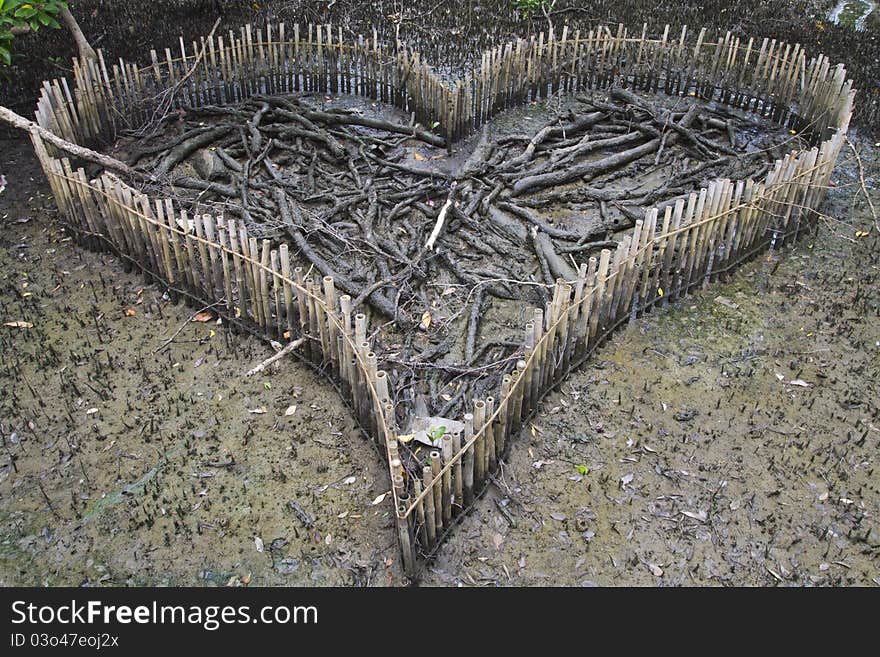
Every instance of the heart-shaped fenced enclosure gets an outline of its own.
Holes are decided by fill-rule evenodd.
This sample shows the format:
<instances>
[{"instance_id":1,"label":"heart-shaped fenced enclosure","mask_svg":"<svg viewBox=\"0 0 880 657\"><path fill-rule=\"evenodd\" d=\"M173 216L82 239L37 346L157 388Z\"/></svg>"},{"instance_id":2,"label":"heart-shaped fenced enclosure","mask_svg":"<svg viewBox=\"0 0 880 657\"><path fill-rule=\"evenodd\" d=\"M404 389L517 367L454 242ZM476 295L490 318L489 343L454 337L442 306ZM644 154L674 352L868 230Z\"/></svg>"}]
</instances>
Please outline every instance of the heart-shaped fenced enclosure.
<instances>
[{"instance_id":1,"label":"heart-shaped fenced enclosure","mask_svg":"<svg viewBox=\"0 0 880 657\"><path fill-rule=\"evenodd\" d=\"M763 118L806 139L809 145L775 160L761 179L718 179L671 202L649 207L620 242L572 266L544 263L558 277L539 306L521 311L520 337L504 358L481 369L482 392L468 401L466 385L458 395L442 393L468 410L460 420L449 419L434 406L415 409L413 389L422 383L411 367L406 373L398 354L376 344L398 314L369 290L360 292L324 258L296 260L311 248L284 193L275 198L293 244L256 234L246 221L198 211L163 192L158 180L125 180L107 171L91 179L34 131L31 138L60 210L86 247L116 252L127 264L194 304L223 306L227 321L271 340L305 338L299 353L333 381L387 462L403 562L410 578L489 482L507 446L547 393L584 362L614 329L640 314L707 284L762 251L792 240L814 223L849 124L855 93L843 67L820 55L810 57L800 46L724 36L711 41L703 30L692 40L686 28L673 38L667 27L658 38L599 27L586 34L567 30L503 44L483 54L481 65L461 80L444 79L404 43L382 44L375 38L346 39L329 26L288 27L283 24L216 38L212 35L161 57L154 51L147 66L98 59L74 62L74 79L45 82L35 115L40 126L79 145L111 144L119 133L153 125L176 112L214 110L253 99L291 99L304 95L353 95L391 105L413 116L408 126L346 113L347 124L389 130L448 151L500 113L547 97L562 98L607 88L639 105L634 91L697 99ZM430 248L420 250L416 264L433 247L443 251L441 233L450 215L491 217L500 184L459 209L453 197L472 184L466 174L440 176L445 202L431 216ZM539 254L542 234L553 235L554 228L509 203L505 208L533 227L512 232L532 239ZM343 114L283 106L306 128L311 120L336 121ZM528 192L532 179L507 178L512 195ZM356 311L360 300L372 305L372 333L367 314ZM658 134L646 153L663 147L667 138ZM417 432L430 449L412 448ZM436 387L427 394L431 402L441 393ZM671 131L687 136L682 122Z\"/></svg>"}]
</instances>

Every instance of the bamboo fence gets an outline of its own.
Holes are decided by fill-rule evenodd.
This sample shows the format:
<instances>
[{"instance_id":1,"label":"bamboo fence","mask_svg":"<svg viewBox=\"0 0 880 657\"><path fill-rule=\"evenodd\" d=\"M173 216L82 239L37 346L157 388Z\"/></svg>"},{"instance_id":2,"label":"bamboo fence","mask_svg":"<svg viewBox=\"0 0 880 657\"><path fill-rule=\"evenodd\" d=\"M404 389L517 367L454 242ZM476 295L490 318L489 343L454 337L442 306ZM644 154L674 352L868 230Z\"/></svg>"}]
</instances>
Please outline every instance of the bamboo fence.
<instances>
[{"instance_id":1,"label":"bamboo fence","mask_svg":"<svg viewBox=\"0 0 880 657\"><path fill-rule=\"evenodd\" d=\"M149 66L120 61L109 65L102 52L96 61L74 62L74 86L64 79L45 82L36 110L39 125L81 146L110 141L120 129L136 129L182 107L236 102L257 94L321 93L361 95L411 112L414 120L444 136L448 148L506 109L549 96L619 85L642 91L696 97L753 112L810 137L814 147L788 153L760 180L717 180L663 210L651 208L617 247L581 263L576 281L557 280L548 307L536 309L523 328L523 357L501 381L497 396L471 400L462 433L448 433L419 473L406 471L399 451L397 414L390 393L393 383L367 338L367 316L353 313L349 296L337 294L332 277L316 280L291 263L289 246L250 236L246 227L222 216L190 215L169 198L149 198L109 171L92 180L33 131L32 142L61 212L87 247L115 252L128 264L192 302L223 305L226 315L273 340L307 336L304 353L331 377L388 463L402 560L407 574L415 580L423 558L430 555L486 486L512 438L535 411L541 398L587 359L613 330L644 312L707 285L754 255L792 240L815 221L849 125L855 93L843 67L820 55L810 58L800 46L764 39L743 41L729 33L711 43L702 29L693 40L686 27L674 38L666 27L660 37L649 38L646 25L638 35L601 26L584 34L567 30L503 44L483 54L481 65L460 81L445 81L404 43L380 44L375 34L347 41L330 26L288 27L282 24L180 44L179 52L152 53Z\"/></svg>"}]
</instances>

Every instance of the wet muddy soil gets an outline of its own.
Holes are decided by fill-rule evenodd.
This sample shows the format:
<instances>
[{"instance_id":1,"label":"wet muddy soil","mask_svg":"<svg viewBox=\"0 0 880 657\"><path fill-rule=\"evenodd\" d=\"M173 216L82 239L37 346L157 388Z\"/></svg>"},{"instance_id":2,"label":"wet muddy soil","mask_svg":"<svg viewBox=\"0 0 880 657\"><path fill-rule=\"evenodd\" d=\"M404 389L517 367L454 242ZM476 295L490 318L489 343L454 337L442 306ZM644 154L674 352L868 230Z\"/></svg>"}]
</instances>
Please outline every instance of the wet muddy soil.
<instances>
[{"instance_id":1,"label":"wet muddy soil","mask_svg":"<svg viewBox=\"0 0 880 657\"><path fill-rule=\"evenodd\" d=\"M401 582L390 503L370 504L387 489L387 477L372 446L356 431L353 419L324 379L292 358L252 379L243 374L273 353L270 347L253 338L232 334L205 310L175 304L137 274L125 272L114 256L85 251L62 228L28 142L4 142L0 148L7 188L0 196L0 409L0 585L382 585Z\"/></svg>"},{"instance_id":2,"label":"wet muddy soil","mask_svg":"<svg viewBox=\"0 0 880 657\"><path fill-rule=\"evenodd\" d=\"M880 476L876 455L880 442L880 261L877 229L864 202L851 152L844 150L817 234L741 268L728 280L643 318L615 336L594 360L543 402L541 412L512 445L503 474L430 563L424 585L880 585ZM858 139L870 190L878 174L876 150Z\"/></svg>"},{"instance_id":3,"label":"wet muddy soil","mask_svg":"<svg viewBox=\"0 0 880 657\"><path fill-rule=\"evenodd\" d=\"M875 470L880 437L877 378L880 373L880 294L877 232L862 199L851 154L845 152L818 231L790 249L746 266L723 283L643 318L614 337L589 366L566 382L512 446L501 477L429 564L422 581L427 585L507 585L880 584L880 476ZM230 334L214 321L189 321L199 309L175 305L112 257L87 252L63 231L26 142L5 143L2 168L8 187L0 196L0 354L0 584L379 585L402 583L388 499L372 504L388 487L380 461L324 379L293 359L266 375L247 380L242 374L272 353L255 339ZM872 145L858 141L871 189L880 169Z\"/></svg>"}]
</instances>

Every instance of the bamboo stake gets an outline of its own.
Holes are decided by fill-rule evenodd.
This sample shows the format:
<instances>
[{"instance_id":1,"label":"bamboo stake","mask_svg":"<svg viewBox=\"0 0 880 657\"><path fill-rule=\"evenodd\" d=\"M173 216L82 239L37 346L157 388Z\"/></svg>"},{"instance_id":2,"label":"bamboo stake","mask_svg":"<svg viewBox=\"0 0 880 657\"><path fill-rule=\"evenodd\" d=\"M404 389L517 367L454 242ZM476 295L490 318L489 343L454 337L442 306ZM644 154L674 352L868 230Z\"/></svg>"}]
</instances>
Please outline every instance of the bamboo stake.
<instances>
[{"instance_id":1,"label":"bamboo stake","mask_svg":"<svg viewBox=\"0 0 880 657\"><path fill-rule=\"evenodd\" d=\"M435 527L437 534L441 533L444 525L445 511L443 504L443 490L442 481L438 481L432 486L432 490L434 499L435 517ZM432 480L438 477L442 468L440 451L432 450L429 454L431 464Z\"/></svg>"},{"instance_id":2,"label":"bamboo stake","mask_svg":"<svg viewBox=\"0 0 880 657\"><path fill-rule=\"evenodd\" d=\"M474 447L472 444L467 450L464 455L462 470L463 490L463 498L464 508L470 507L474 499ZM467 412L464 416L465 429L464 434L464 443L469 444L473 438L474 432L474 415Z\"/></svg>"},{"instance_id":3,"label":"bamboo stake","mask_svg":"<svg viewBox=\"0 0 880 657\"><path fill-rule=\"evenodd\" d=\"M428 494L424 496L425 518L425 524L427 536L427 545L430 547L435 543L438 531L437 528L437 515L440 509L436 509L435 498L431 485L434 475L432 465L425 465L422 470L424 487Z\"/></svg>"},{"instance_id":4,"label":"bamboo stake","mask_svg":"<svg viewBox=\"0 0 880 657\"><path fill-rule=\"evenodd\" d=\"M443 473L441 498L442 500L442 514L443 524L448 526L451 521L452 515L452 470L448 469ZM447 432L441 437L442 447L442 453L443 465L449 464L452 460L454 452L452 433Z\"/></svg>"}]
</instances>

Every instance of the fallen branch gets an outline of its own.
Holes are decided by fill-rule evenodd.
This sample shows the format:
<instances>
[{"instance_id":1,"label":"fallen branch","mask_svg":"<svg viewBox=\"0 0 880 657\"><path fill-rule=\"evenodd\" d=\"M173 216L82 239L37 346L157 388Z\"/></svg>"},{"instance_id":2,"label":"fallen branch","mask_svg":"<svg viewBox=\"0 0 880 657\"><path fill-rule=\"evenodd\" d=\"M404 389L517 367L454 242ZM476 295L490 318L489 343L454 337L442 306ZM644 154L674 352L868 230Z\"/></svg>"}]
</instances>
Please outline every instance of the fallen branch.
<instances>
[{"instance_id":1,"label":"fallen branch","mask_svg":"<svg viewBox=\"0 0 880 657\"><path fill-rule=\"evenodd\" d=\"M546 262L553 277L557 278L561 278L567 281L573 281L577 279L577 274L574 270L563 258L558 255L548 234L535 227L533 229L533 244L538 255Z\"/></svg>"},{"instance_id":2,"label":"fallen branch","mask_svg":"<svg viewBox=\"0 0 880 657\"><path fill-rule=\"evenodd\" d=\"M153 351L153 354L157 354L173 342L178 335L182 332L184 328L196 318L200 314L226 302L222 300L204 306L188 317L169 338Z\"/></svg>"},{"instance_id":3,"label":"fallen branch","mask_svg":"<svg viewBox=\"0 0 880 657\"><path fill-rule=\"evenodd\" d=\"M573 241L578 241L584 236L579 233L563 230L550 225L527 209L508 202L499 202L498 207L526 221L535 225L551 237Z\"/></svg>"},{"instance_id":4,"label":"fallen branch","mask_svg":"<svg viewBox=\"0 0 880 657\"><path fill-rule=\"evenodd\" d=\"M867 189L862 162L859 154L853 143L846 136L846 141L850 148L853 152L857 162L861 189L865 197L872 214L873 222L876 230L880 233L880 223L872 200Z\"/></svg>"},{"instance_id":5,"label":"fallen branch","mask_svg":"<svg viewBox=\"0 0 880 657\"><path fill-rule=\"evenodd\" d=\"M453 183L448 197L438 216L433 229L424 247L423 251L433 250L434 245L441 232L450 208L454 201L456 183Z\"/></svg>"},{"instance_id":6,"label":"fallen branch","mask_svg":"<svg viewBox=\"0 0 880 657\"><path fill-rule=\"evenodd\" d=\"M291 209L283 190L276 188L274 192L274 197L280 213L285 230L292 238L304 257L310 261L324 276L331 276L338 287L351 296L358 297L362 289L348 278L337 272L328 261L316 253L309 245L304 235L297 226L301 225L303 221L293 221L293 211L298 211L294 205ZM377 290L370 293L369 300L373 307L389 317L397 321L404 329L409 323L406 318L398 316L396 303L390 300Z\"/></svg>"},{"instance_id":7,"label":"fallen branch","mask_svg":"<svg viewBox=\"0 0 880 657\"><path fill-rule=\"evenodd\" d=\"M590 161L569 167L561 171L527 176L520 179L513 185L512 196L517 196L522 194L568 183L580 179L592 179L605 172L616 169L655 152L663 142L663 138L655 138L636 147L613 154L597 161ZM676 127L681 128L687 128L696 116L697 106L692 106ZM666 138L666 145L671 145L677 140L678 132Z\"/></svg>"},{"instance_id":8,"label":"fallen branch","mask_svg":"<svg viewBox=\"0 0 880 657\"><path fill-rule=\"evenodd\" d=\"M302 337L289 343L275 354L257 365L246 373L245 378L250 377L259 373L266 369L267 367L281 359L285 356L305 343L306 337Z\"/></svg>"},{"instance_id":9,"label":"fallen branch","mask_svg":"<svg viewBox=\"0 0 880 657\"><path fill-rule=\"evenodd\" d=\"M414 137L433 146L441 148L446 147L446 140L442 137L416 127L405 126L379 119L353 114L341 114L325 112L317 110L307 110L302 113L306 118L318 121L327 125L356 125Z\"/></svg>"},{"instance_id":10,"label":"fallen branch","mask_svg":"<svg viewBox=\"0 0 880 657\"><path fill-rule=\"evenodd\" d=\"M232 126L221 125L196 135L184 141L176 146L167 153L155 169L156 175L160 176L167 175L175 166L201 148L206 147L232 130Z\"/></svg>"},{"instance_id":11,"label":"fallen branch","mask_svg":"<svg viewBox=\"0 0 880 657\"><path fill-rule=\"evenodd\" d=\"M454 176L458 179L463 179L475 175L479 175L483 173L487 167L487 163L491 155L495 145L489 140L489 129L488 124L483 129L479 139L474 149L467 159Z\"/></svg>"},{"instance_id":12,"label":"fallen branch","mask_svg":"<svg viewBox=\"0 0 880 657\"><path fill-rule=\"evenodd\" d=\"M0 106L0 120L18 129L37 135L45 141L70 154L108 169L138 178L143 178L143 176L124 163L116 159L70 142L58 136L35 123L19 115L6 107Z\"/></svg>"}]
</instances>

